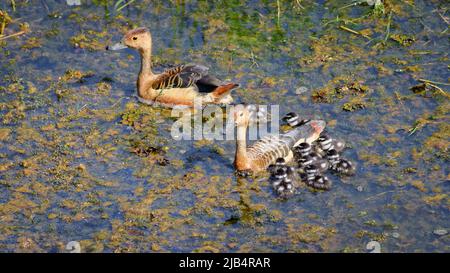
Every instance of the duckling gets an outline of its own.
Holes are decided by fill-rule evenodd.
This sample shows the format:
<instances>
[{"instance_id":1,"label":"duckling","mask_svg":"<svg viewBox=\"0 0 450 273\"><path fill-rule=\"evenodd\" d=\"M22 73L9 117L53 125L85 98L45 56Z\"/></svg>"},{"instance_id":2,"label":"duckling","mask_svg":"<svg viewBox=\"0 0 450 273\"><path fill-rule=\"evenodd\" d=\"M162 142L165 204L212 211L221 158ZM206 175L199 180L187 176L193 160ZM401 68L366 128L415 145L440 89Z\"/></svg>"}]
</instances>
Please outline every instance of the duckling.
<instances>
[{"instance_id":1,"label":"duckling","mask_svg":"<svg viewBox=\"0 0 450 273\"><path fill-rule=\"evenodd\" d=\"M328 160L330 164L330 168L332 169L335 169L340 159L340 157L338 153L335 149L331 149L327 151L326 157Z\"/></svg>"},{"instance_id":2,"label":"duckling","mask_svg":"<svg viewBox=\"0 0 450 273\"><path fill-rule=\"evenodd\" d=\"M327 151L332 148L332 138L327 135L323 134L320 135L317 141L318 142L321 149L325 151Z\"/></svg>"},{"instance_id":3,"label":"duckling","mask_svg":"<svg viewBox=\"0 0 450 273\"><path fill-rule=\"evenodd\" d=\"M277 171L283 167L286 167L286 162L284 158L277 158L274 164L269 165L268 170L273 176Z\"/></svg>"},{"instance_id":4,"label":"duckling","mask_svg":"<svg viewBox=\"0 0 450 273\"><path fill-rule=\"evenodd\" d=\"M305 124L311 120L305 119L301 119L299 115L297 113L291 112L287 114L281 119L285 122L290 126L292 127L296 127L301 126Z\"/></svg>"},{"instance_id":5,"label":"duckling","mask_svg":"<svg viewBox=\"0 0 450 273\"><path fill-rule=\"evenodd\" d=\"M276 180L282 180L288 176L287 168L283 167L282 167L278 169L271 175L271 177Z\"/></svg>"},{"instance_id":6,"label":"duckling","mask_svg":"<svg viewBox=\"0 0 450 273\"><path fill-rule=\"evenodd\" d=\"M294 175L294 170L292 167L288 167L282 166L277 170L275 174L272 174L271 178L272 184L273 189L280 195L286 197L289 195L294 193L295 188L293 179L295 178Z\"/></svg>"},{"instance_id":7,"label":"duckling","mask_svg":"<svg viewBox=\"0 0 450 273\"><path fill-rule=\"evenodd\" d=\"M339 173L346 175L353 175L355 171L355 167L353 166L352 162L341 157L335 167L335 170Z\"/></svg>"},{"instance_id":8,"label":"duckling","mask_svg":"<svg viewBox=\"0 0 450 273\"><path fill-rule=\"evenodd\" d=\"M120 42L106 48L108 50L117 50L129 47L138 50L141 56L141 66L137 82L138 99L143 103L152 105L157 104L169 107L193 107L195 99L201 100L202 103L211 104L229 104L234 100L229 93L240 85L233 83L225 83L214 77L208 74L208 68L202 65L194 64L180 65L170 68L159 74L154 74L151 69L152 39L149 29L144 27L140 27L129 31L125 34Z\"/></svg>"},{"instance_id":9,"label":"duckling","mask_svg":"<svg viewBox=\"0 0 450 273\"><path fill-rule=\"evenodd\" d=\"M331 179L330 181L328 178L329 177L319 175L314 178L314 181L310 186L318 190L330 190L332 185Z\"/></svg>"},{"instance_id":10,"label":"duckling","mask_svg":"<svg viewBox=\"0 0 450 273\"><path fill-rule=\"evenodd\" d=\"M308 166L313 164L313 158L309 155L304 156L300 157L297 161L298 166L302 169L306 168Z\"/></svg>"},{"instance_id":11,"label":"duckling","mask_svg":"<svg viewBox=\"0 0 450 273\"><path fill-rule=\"evenodd\" d=\"M310 155L306 155L306 156L300 158L297 162L300 168L301 173L302 172L304 172L305 168L310 165L314 165L317 169L319 173L322 173L328 170L330 165L328 161L324 159L317 159Z\"/></svg>"},{"instance_id":12,"label":"duckling","mask_svg":"<svg viewBox=\"0 0 450 273\"><path fill-rule=\"evenodd\" d=\"M344 141L332 139L332 138L325 134L323 134L317 139L318 145L314 146L316 147L315 151L319 154L323 156L325 155L328 150L333 149L334 149L338 152L342 151L345 147L345 143Z\"/></svg>"},{"instance_id":13,"label":"duckling","mask_svg":"<svg viewBox=\"0 0 450 273\"><path fill-rule=\"evenodd\" d=\"M288 196L293 194L295 189L292 179L288 178L287 178L283 180L281 184L277 187L275 189L277 193L278 194L283 197L288 197Z\"/></svg>"},{"instance_id":14,"label":"duckling","mask_svg":"<svg viewBox=\"0 0 450 273\"><path fill-rule=\"evenodd\" d=\"M313 181L317 174L318 175L319 173L317 167L313 165L308 165L305 169L306 176L306 180L310 182L311 181Z\"/></svg>"},{"instance_id":15,"label":"duckling","mask_svg":"<svg viewBox=\"0 0 450 273\"><path fill-rule=\"evenodd\" d=\"M246 140L246 134L249 123L249 110L244 105L236 105L234 111L234 118L237 129L237 134L235 160L234 165L237 170L251 170L256 172L265 170L269 165L274 163L276 159L282 157L288 163L293 157L292 148L303 142L311 143L317 139L325 127L325 122L321 120L313 120L302 126L296 128L284 134L272 135L268 135L255 142L251 147L247 147Z\"/></svg>"},{"instance_id":16,"label":"duckling","mask_svg":"<svg viewBox=\"0 0 450 273\"><path fill-rule=\"evenodd\" d=\"M312 150L311 146L310 144L306 142L302 142L294 148L294 157L297 158L303 157L309 155Z\"/></svg>"}]
</instances>

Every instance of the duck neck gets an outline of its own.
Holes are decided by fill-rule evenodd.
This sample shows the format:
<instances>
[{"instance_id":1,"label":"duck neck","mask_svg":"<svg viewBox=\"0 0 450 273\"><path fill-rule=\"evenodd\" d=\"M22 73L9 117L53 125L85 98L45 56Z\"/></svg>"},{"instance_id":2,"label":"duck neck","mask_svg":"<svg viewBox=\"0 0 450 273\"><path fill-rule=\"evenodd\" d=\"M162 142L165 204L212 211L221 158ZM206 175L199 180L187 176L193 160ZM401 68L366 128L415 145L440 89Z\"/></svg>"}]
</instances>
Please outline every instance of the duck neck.
<instances>
[{"instance_id":1,"label":"duck neck","mask_svg":"<svg viewBox=\"0 0 450 273\"><path fill-rule=\"evenodd\" d=\"M150 98L153 96L152 95L148 93L152 91L150 90L149 89L149 83L152 79L154 75L152 72L151 67L151 48L147 48L139 50L141 57L141 66L138 78L137 83L138 96L144 98Z\"/></svg>"},{"instance_id":2,"label":"duck neck","mask_svg":"<svg viewBox=\"0 0 450 273\"><path fill-rule=\"evenodd\" d=\"M153 75L151 68L151 48L140 49L141 59L141 64L140 75Z\"/></svg>"},{"instance_id":3,"label":"duck neck","mask_svg":"<svg viewBox=\"0 0 450 273\"><path fill-rule=\"evenodd\" d=\"M236 151L235 158L235 164L238 170L243 170L248 168L247 163L248 158L247 157L247 153L246 136L247 126L238 126L237 129Z\"/></svg>"}]
</instances>

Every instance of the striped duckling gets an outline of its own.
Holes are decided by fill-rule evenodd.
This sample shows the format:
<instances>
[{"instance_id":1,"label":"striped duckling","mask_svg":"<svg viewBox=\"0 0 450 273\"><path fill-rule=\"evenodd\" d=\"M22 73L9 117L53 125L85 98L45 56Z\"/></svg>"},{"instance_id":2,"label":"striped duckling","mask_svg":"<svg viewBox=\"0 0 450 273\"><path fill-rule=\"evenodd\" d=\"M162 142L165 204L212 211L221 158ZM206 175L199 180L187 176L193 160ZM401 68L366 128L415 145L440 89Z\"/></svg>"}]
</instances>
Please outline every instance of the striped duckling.
<instances>
[{"instance_id":1,"label":"striped duckling","mask_svg":"<svg viewBox=\"0 0 450 273\"><path fill-rule=\"evenodd\" d=\"M289 112L289 113L285 115L282 119L285 122L290 126L292 127L296 127L301 126L305 124L311 120L305 119L301 119L299 115L297 113L293 112Z\"/></svg>"},{"instance_id":2,"label":"striped duckling","mask_svg":"<svg viewBox=\"0 0 450 273\"><path fill-rule=\"evenodd\" d=\"M313 165L317 168L319 173L322 173L329 169L329 164L327 160L326 159L322 159L317 153L313 151L313 147L311 144L304 142L305 143L301 143L294 148L294 157L298 165L301 169L299 170L304 170L307 166L312 165Z\"/></svg>"},{"instance_id":3,"label":"striped duckling","mask_svg":"<svg viewBox=\"0 0 450 273\"><path fill-rule=\"evenodd\" d=\"M283 197L287 197L294 194L297 183L295 175L295 170L292 166L287 166L284 158L277 158L275 164L270 165L268 170L271 174L270 180L271 180L273 188L277 194Z\"/></svg>"},{"instance_id":4,"label":"striped duckling","mask_svg":"<svg viewBox=\"0 0 450 273\"><path fill-rule=\"evenodd\" d=\"M237 137L235 159L234 166L239 171L244 171L249 170L254 172L263 171L267 169L269 165L274 164L277 158L284 158L287 163L293 158L292 148L303 142L311 143L317 139L325 127L325 121L319 120L313 120L284 134L275 135L275 134L265 136L257 141L252 146L247 147L246 135L249 122L250 114L248 108L242 105L237 105L234 110L234 118L237 129Z\"/></svg>"},{"instance_id":5,"label":"striped duckling","mask_svg":"<svg viewBox=\"0 0 450 273\"><path fill-rule=\"evenodd\" d=\"M328 151L332 149L336 150L337 152L341 152L345 147L345 142L340 140L333 139L329 136L327 134L323 134L318 138L317 143L319 144L315 146L316 148L316 152L322 156L325 156Z\"/></svg>"},{"instance_id":6,"label":"striped duckling","mask_svg":"<svg viewBox=\"0 0 450 273\"><path fill-rule=\"evenodd\" d=\"M193 107L195 99L207 104L230 104L233 100L229 92L240 85L233 83L225 83L214 77L208 74L208 68L202 65L195 64L179 65L166 70L159 74L153 73L151 68L152 46L152 38L149 29L144 27L140 27L127 32L119 43L107 47L106 50L117 50L129 47L138 51L141 56L141 66L137 82L138 99L143 103L153 105L157 104L169 107Z\"/></svg>"}]
</instances>

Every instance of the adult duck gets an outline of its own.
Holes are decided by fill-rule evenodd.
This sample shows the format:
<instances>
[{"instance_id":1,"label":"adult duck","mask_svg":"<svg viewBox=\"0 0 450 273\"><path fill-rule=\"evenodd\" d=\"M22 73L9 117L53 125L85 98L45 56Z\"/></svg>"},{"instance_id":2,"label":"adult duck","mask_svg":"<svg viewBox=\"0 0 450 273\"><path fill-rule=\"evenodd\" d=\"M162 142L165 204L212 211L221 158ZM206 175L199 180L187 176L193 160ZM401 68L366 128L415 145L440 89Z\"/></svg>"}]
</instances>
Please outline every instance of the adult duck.
<instances>
[{"instance_id":1,"label":"adult duck","mask_svg":"<svg viewBox=\"0 0 450 273\"><path fill-rule=\"evenodd\" d=\"M256 172L265 170L279 158L284 158L287 163L293 158L292 149L296 146L303 142L310 143L314 142L319 136L324 129L326 124L324 120L312 120L283 134L276 134L268 135L258 140L251 146L247 148L246 136L249 123L250 115L248 107L241 105L237 105L234 110L234 121L237 128L236 149L234 166L238 171L247 172L247 171Z\"/></svg>"},{"instance_id":2,"label":"adult duck","mask_svg":"<svg viewBox=\"0 0 450 273\"><path fill-rule=\"evenodd\" d=\"M204 104L230 104L233 100L229 92L240 85L233 83L225 83L214 77L208 74L208 68L202 65L195 64L179 65L166 70L159 74L153 73L151 60L152 54L152 38L149 29L144 27L140 27L127 32L120 42L106 48L108 50L117 50L125 48L131 48L136 50L140 53L141 59L141 66L137 82L137 91L139 100L144 103L152 105L157 104L169 107L174 107L178 106L187 107L194 107L194 101L198 100Z\"/></svg>"}]
</instances>

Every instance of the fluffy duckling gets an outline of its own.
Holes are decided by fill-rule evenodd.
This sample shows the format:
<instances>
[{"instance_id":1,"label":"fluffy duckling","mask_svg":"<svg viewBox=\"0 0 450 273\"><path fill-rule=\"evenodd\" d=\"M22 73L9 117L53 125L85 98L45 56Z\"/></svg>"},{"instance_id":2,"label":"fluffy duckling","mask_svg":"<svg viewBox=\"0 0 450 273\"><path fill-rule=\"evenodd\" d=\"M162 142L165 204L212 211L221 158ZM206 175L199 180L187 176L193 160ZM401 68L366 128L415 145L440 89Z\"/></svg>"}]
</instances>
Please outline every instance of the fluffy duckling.
<instances>
[{"instance_id":1,"label":"fluffy duckling","mask_svg":"<svg viewBox=\"0 0 450 273\"><path fill-rule=\"evenodd\" d=\"M305 119L301 119L299 115L297 113L291 112L287 114L281 119L285 122L290 126L292 127L296 127L301 126L305 124L311 120Z\"/></svg>"},{"instance_id":2,"label":"fluffy duckling","mask_svg":"<svg viewBox=\"0 0 450 273\"><path fill-rule=\"evenodd\" d=\"M296 184L295 172L294 168L286 165L284 158L278 158L275 164L268 167L271 172L271 176L270 181L271 179L273 189L275 190L277 194L281 196L286 197L293 194L295 190Z\"/></svg>"},{"instance_id":3,"label":"fluffy duckling","mask_svg":"<svg viewBox=\"0 0 450 273\"><path fill-rule=\"evenodd\" d=\"M327 153L326 152L334 148L337 152L341 152L345 147L345 143L344 141L332 139L332 138L325 134L323 134L318 138L317 143L319 144L315 146L316 148L316 152L322 156L323 156Z\"/></svg>"}]
</instances>

